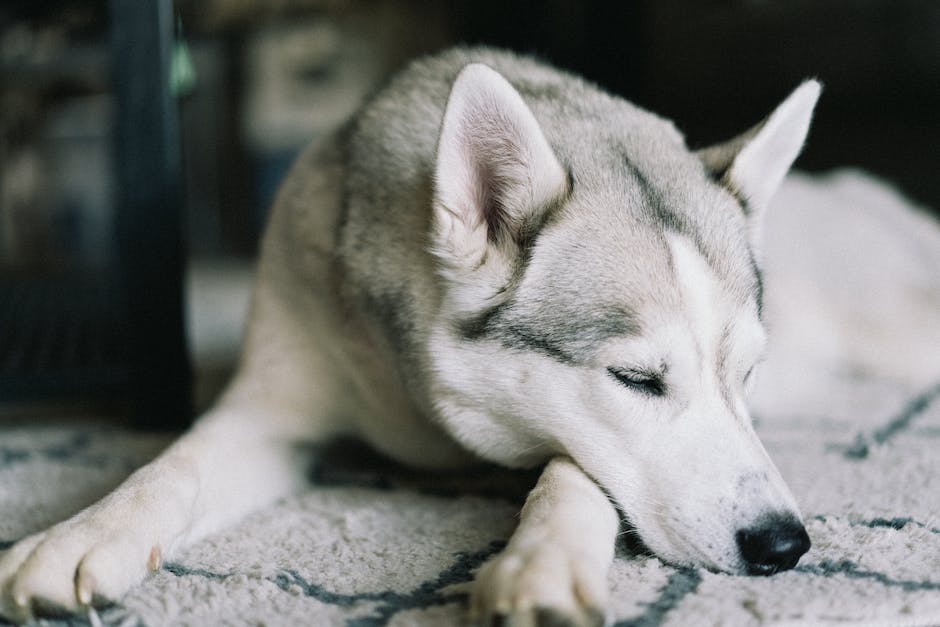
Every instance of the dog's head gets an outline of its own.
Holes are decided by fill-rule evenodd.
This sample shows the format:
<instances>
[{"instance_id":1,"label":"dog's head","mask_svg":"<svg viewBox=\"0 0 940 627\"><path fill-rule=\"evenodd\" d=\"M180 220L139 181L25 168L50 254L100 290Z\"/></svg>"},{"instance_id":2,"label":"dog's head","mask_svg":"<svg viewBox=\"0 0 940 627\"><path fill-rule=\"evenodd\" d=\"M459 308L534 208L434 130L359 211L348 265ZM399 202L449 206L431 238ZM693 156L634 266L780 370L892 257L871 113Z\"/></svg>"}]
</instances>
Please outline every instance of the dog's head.
<instances>
[{"instance_id":1,"label":"dog's head","mask_svg":"<svg viewBox=\"0 0 940 627\"><path fill-rule=\"evenodd\" d=\"M570 455L623 509L646 545L666 560L734 572L767 573L792 567L809 546L794 500L753 430L744 397L765 348L757 242L760 215L802 147L819 90L817 82L804 83L761 124L733 141L693 154L670 124L630 105L575 84L567 102L526 101L501 75L484 65L467 65L453 84L439 140L431 238L443 282L442 308L432 345L441 415L450 434L480 455L508 465L531 465L558 454Z\"/></svg>"}]
</instances>

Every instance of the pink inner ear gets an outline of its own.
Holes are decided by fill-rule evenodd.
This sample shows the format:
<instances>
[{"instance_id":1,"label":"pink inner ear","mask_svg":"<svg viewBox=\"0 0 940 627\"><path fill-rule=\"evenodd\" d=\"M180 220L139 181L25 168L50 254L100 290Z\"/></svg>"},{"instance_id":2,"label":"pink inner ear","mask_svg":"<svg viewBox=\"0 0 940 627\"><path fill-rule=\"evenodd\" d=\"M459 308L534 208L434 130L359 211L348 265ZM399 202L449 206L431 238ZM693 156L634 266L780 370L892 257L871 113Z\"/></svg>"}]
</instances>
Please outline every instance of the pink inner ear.
<instances>
[{"instance_id":1,"label":"pink inner ear","mask_svg":"<svg viewBox=\"0 0 940 627\"><path fill-rule=\"evenodd\" d=\"M462 233L444 229L450 238L481 238L490 243L512 241L531 215L541 212L548 202L566 190L567 179L538 123L519 93L498 73L483 65L469 65L457 76L449 99L439 142L436 176L436 202L466 229ZM485 234L477 230L486 227Z\"/></svg>"},{"instance_id":2,"label":"pink inner ear","mask_svg":"<svg viewBox=\"0 0 940 627\"><path fill-rule=\"evenodd\" d=\"M487 236L490 241L497 241L510 229L514 228L519 221L515 214L522 214L528 208L521 205L531 198L531 167L527 160L527 151L519 135L520 128L493 103L480 99L493 109L479 109L467 114L460 129L461 152L469 174L470 197L475 205L466 209L481 216L487 226Z\"/></svg>"},{"instance_id":3,"label":"pink inner ear","mask_svg":"<svg viewBox=\"0 0 940 627\"><path fill-rule=\"evenodd\" d=\"M487 235L489 240L496 241L518 226L518 220L514 220L513 213L507 205L507 198L510 193L510 188L516 186L528 186L526 181L513 181L507 174L494 166L491 161L477 160L474 169L474 176L475 196L487 227Z\"/></svg>"}]
</instances>

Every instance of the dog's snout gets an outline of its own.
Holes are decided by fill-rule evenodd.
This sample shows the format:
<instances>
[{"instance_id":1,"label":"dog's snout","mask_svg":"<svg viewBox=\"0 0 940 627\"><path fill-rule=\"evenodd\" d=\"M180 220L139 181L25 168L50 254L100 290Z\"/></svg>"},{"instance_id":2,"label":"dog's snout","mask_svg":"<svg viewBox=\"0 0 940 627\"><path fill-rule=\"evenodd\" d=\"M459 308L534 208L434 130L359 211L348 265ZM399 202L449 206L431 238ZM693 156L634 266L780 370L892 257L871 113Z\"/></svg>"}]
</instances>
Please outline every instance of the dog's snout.
<instances>
[{"instance_id":1,"label":"dog's snout","mask_svg":"<svg viewBox=\"0 0 940 627\"><path fill-rule=\"evenodd\" d=\"M790 514L775 514L761 518L754 526L737 531L736 538L739 551L745 563L748 575L770 575L780 571L791 569L796 565L802 555L808 551L811 545L807 532L798 519Z\"/></svg>"}]
</instances>

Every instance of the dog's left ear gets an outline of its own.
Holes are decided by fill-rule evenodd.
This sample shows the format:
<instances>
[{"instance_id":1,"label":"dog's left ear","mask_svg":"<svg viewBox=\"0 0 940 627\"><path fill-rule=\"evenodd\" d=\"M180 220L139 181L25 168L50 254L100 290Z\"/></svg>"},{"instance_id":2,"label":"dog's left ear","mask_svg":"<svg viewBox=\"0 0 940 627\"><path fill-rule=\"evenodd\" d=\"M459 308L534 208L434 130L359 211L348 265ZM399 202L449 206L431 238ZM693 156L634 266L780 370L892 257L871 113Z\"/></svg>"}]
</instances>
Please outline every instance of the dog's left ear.
<instances>
[{"instance_id":1,"label":"dog's left ear","mask_svg":"<svg viewBox=\"0 0 940 627\"><path fill-rule=\"evenodd\" d=\"M432 249L442 262L458 276L467 278L481 268L487 260L494 262L499 258L507 268L532 226L538 222L547 207L566 192L568 183L566 174L545 137L538 123L521 96L503 76L487 66L474 62L465 67L455 79L446 108L438 144L433 204Z\"/></svg>"},{"instance_id":2,"label":"dog's left ear","mask_svg":"<svg viewBox=\"0 0 940 627\"><path fill-rule=\"evenodd\" d=\"M762 122L745 133L727 142L700 150L696 152L711 175L727 187L741 200L748 215L759 214L765 209L802 148L808 132L813 111L821 90L820 82L809 80L802 84Z\"/></svg>"}]
</instances>

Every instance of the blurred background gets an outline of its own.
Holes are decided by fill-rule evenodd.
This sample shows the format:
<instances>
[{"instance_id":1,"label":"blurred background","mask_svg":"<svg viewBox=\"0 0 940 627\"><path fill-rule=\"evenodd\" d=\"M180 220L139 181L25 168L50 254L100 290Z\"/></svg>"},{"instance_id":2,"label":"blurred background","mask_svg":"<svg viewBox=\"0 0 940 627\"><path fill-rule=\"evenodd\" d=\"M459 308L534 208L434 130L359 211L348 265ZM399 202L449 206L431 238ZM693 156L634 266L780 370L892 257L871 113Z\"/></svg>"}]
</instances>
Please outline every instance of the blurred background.
<instances>
[{"instance_id":1,"label":"blurred background","mask_svg":"<svg viewBox=\"0 0 940 627\"><path fill-rule=\"evenodd\" d=\"M610 2L583 0L454 0L446 3L411 0L132 0L72 1L6 1L0 9L0 418L88 412L103 413L149 428L180 428L214 395L234 363L253 257L272 196L298 150L339 126L387 77L410 58L457 43L485 43L534 54L676 121L693 148L728 138L756 123L805 77L819 77L826 86L809 142L797 166L816 172L847 165L862 167L891 181L918 203L940 208L940 3L929 0L653 0Z\"/></svg>"}]
</instances>

